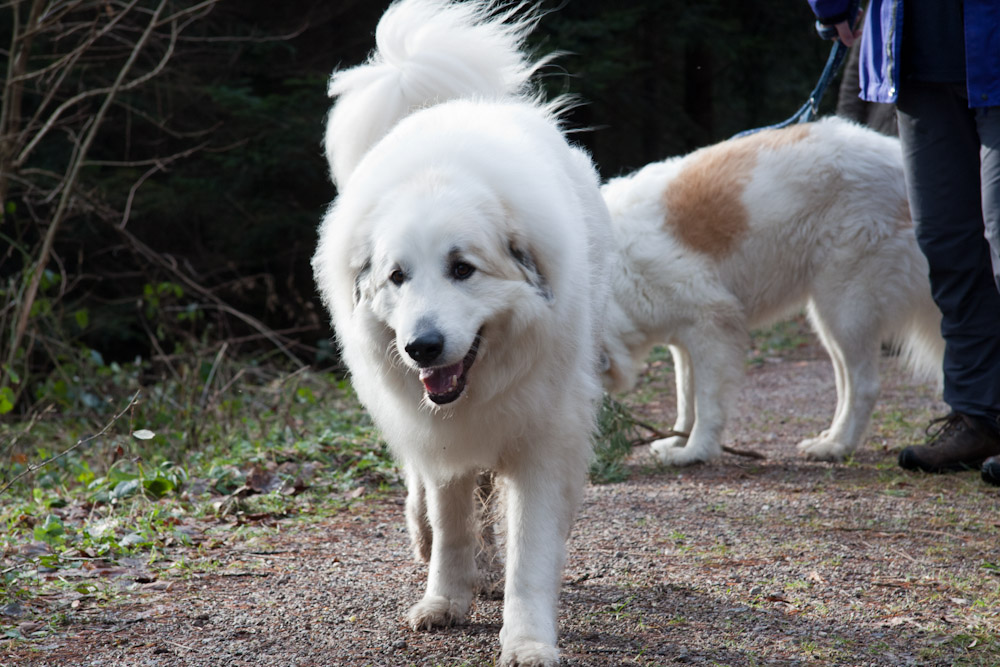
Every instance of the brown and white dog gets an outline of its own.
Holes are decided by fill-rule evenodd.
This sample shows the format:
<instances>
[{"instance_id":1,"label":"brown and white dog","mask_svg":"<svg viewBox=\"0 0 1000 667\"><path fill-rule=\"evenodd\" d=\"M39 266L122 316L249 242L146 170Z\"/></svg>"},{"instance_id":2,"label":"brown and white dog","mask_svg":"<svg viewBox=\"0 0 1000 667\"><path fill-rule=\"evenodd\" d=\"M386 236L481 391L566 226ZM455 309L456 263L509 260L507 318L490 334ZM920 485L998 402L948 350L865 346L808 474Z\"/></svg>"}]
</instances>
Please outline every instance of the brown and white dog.
<instances>
[{"instance_id":1,"label":"brown and white dog","mask_svg":"<svg viewBox=\"0 0 1000 667\"><path fill-rule=\"evenodd\" d=\"M913 370L940 375L943 341L939 333L940 313L931 299L927 264L917 244L907 204L899 141L840 119L830 118L730 140L655 164L605 184L603 194L612 216L618 254L612 271L614 295L606 330L607 386L620 390L633 386L642 362L655 344L669 344L676 370L678 414L674 429L689 434L655 441L651 449L665 465L682 465L713 460L721 454L721 436L743 368L750 330L805 306L814 328L833 361L838 398L831 427L797 446L803 454L813 459L840 460L853 452L862 440L879 391L878 360L882 341L895 342Z\"/></svg>"}]
</instances>

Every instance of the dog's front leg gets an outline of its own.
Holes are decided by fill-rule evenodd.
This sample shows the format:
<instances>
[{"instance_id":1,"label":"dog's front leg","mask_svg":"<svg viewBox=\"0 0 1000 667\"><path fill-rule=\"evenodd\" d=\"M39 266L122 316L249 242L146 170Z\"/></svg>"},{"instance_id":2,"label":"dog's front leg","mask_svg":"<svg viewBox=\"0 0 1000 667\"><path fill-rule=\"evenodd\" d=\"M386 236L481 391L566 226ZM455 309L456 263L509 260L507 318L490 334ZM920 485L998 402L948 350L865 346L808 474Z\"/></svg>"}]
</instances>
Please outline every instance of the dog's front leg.
<instances>
[{"instance_id":1,"label":"dog's front leg","mask_svg":"<svg viewBox=\"0 0 1000 667\"><path fill-rule=\"evenodd\" d=\"M470 473L444 483L432 483L423 477L427 515L433 534L431 544L427 587L423 599L409 610L409 621L414 630L465 623L476 585L476 525L474 510L474 493L476 474Z\"/></svg>"},{"instance_id":2,"label":"dog's front leg","mask_svg":"<svg viewBox=\"0 0 1000 667\"><path fill-rule=\"evenodd\" d=\"M556 448L547 460L526 461L505 480L507 521L507 554L503 626L500 637L502 648L500 665L549 666L558 664L557 635L557 606L565 555L565 543L581 493L585 465L573 460L574 454L566 456Z\"/></svg>"},{"instance_id":3,"label":"dog's front leg","mask_svg":"<svg viewBox=\"0 0 1000 667\"><path fill-rule=\"evenodd\" d=\"M683 371L686 377L683 383L689 388L686 393L691 396L690 388L693 383L694 407L694 421L685 445L677 448L678 439L661 439L651 443L651 451L666 465L681 466L716 460L722 453L721 437L726 420L743 374L743 362L748 335L741 319L733 314L727 318L725 310L721 309L716 317L707 319L698 326L678 333L679 344L688 352L690 370ZM690 401L684 409L690 411Z\"/></svg>"}]
</instances>

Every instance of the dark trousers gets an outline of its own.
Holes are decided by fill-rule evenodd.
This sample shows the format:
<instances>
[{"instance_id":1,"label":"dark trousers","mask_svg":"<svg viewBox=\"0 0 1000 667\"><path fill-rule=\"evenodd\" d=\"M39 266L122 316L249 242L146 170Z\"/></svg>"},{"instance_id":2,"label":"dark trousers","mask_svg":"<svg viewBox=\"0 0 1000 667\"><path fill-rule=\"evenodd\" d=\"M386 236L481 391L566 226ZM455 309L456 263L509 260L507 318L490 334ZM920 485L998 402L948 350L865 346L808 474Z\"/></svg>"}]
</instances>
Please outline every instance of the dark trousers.
<instances>
[{"instance_id":1,"label":"dark trousers","mask_svg":"<svg viewBox=\"0 0 1000 667\"><path fill-rule=\"evenodd\" d=\"M995 420L1000 416L1000 107L969 109L963 85L907 82L900 86L897 106L899 132L902 142L908 196L920 246L928 260L933 297L943 314L942 330L946 343L944 366L944 399L954 411Z\"/></svg>"}]
</instances>

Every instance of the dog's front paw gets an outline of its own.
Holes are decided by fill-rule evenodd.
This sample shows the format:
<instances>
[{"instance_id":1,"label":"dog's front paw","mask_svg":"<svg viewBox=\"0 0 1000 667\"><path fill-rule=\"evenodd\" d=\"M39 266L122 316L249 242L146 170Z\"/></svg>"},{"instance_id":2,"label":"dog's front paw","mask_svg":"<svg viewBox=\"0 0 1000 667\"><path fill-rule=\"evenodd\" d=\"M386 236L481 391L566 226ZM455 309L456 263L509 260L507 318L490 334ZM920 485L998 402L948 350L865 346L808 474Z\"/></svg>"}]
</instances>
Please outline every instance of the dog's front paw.
<instances>
[{"instance_id":1,"label":"dog's front paw","mask_svg":"<svg viewBox=\"0 0 1000 667\"><path fill-rule=\"evenodd\" d=\"M411 607L408 616L409 625L415 630L429 630L435 627L440 627L465 624L467 618L468 610L470 605L469 601L454 600L441 596L426 596L419 602Z\"/></svg>"},{"instance_id":2,"label":"dog's front paw","mask_svg":"<svg viewBox=\"0 0 1000 667\"><path fill-rule=\"evenodd\" d=\"M838 462L843 460L851 453L852 448L845 444L836 440L827 437L822 433L820 437L807 439L799 443L797 447L801 454L807 458L813 460Z\"/></svg>"},{"instance_id":3,"label":"dog's front paw","mask_svg":"<svg viewBox=\"0 0 1000 667\"><path fill-rule=\"evenodd\" d=\"M553 667L559 663L559 657L557 648L540 641L524 638L507 638L503 643L499 664L503 667Z\"/></svg>"},{"instance_id":4,"label":"dog's front paw","mask_svg":"<svg viewBox=\"0 0 1000 667\"><path fill-rule=\"evenodd\" d=\"M677 438L668 438L651 442L651 450L661 463L668 466L681 467L712 460L718 458L718 454L706 453L702 448L692 447L690 443L683 447L671 446L671 442L677 440L684 440Z\"/></svg>"}]
</instances>

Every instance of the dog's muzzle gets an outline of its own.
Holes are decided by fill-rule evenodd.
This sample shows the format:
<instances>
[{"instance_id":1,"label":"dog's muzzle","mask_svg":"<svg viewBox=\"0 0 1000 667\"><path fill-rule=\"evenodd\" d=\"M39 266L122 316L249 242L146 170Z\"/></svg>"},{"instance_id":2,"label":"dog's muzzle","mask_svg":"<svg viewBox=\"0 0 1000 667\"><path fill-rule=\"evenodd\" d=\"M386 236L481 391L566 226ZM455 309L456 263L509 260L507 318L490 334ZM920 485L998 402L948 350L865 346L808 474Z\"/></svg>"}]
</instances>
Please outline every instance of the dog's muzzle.
<instances>
[{"instance_id":1,"label":"dog's muzzle","mask_svg":"<svg viewBox=\"0 0 1000 667\"><path fill-rule=\"evenodd\" d=\"M425 367L420 370L420 379L423 384L428 399L438 405L442 405L453 402L461 396L467 384L467 374L476 359L481 340L481 330L476 336L467 353L461 361L447 366L433 366ZM405 346L406 353L421 366L431 363L442 353L445 341L439 332L426 334Z\"/></svg>"}]
</instances>

